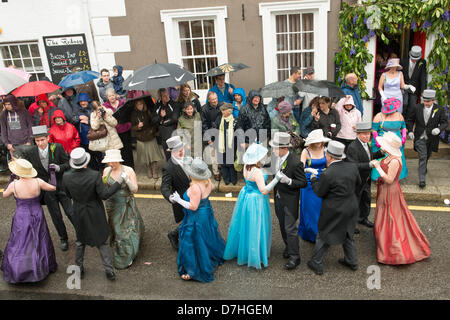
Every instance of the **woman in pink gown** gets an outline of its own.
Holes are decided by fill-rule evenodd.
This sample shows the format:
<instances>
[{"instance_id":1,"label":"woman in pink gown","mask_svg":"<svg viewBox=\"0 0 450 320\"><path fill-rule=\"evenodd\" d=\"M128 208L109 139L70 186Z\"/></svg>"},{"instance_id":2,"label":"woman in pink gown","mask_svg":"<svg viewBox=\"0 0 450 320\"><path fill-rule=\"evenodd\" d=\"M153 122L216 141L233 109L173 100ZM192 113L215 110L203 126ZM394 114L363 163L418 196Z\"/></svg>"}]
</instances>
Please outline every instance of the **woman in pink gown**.
<instances>
[{"instance_id":1,"label":"woman in pink gown","mask_svg":"<svg viewBox=\"0 0 450 320\"><path fill-rule=\"evenodd\" d=\"M421 230L409 209L404 199L399 182L399 177L402 165L400 148L401 150L402 143L400 138L392 132L388 132L381 137L377 137L377 141L386 152L388 156L379 163L377 159L370 162L376 169L381 174L377 181L377 194L374 227L374 231L377 247L377 259L379 263L394 265L410 264L424 259L429 257L431 253L430 244L428 240Z\"/></svg>"}]
</instances>

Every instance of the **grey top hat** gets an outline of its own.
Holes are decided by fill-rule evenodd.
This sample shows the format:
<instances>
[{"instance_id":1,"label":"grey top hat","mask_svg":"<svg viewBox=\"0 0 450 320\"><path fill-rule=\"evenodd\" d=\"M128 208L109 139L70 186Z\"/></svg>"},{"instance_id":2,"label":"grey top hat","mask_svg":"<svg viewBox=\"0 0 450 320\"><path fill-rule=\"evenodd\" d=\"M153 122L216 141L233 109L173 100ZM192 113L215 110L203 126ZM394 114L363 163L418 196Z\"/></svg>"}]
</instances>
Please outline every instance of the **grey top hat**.
<instances>
[{"instance_id":1,"label":"grey top hat","mask_svg":"<svg viewBox=\"0 0 450 320\"><path fill-rule=\"evenodd\" d=\"M90 154L86 152L83 148L79 147L74 149L73 149L70 155L69 165L73 168L76 169L80 169L82 168L89 163L90 159Z\"/></svg>"},{"instance_id":2,"label":"grey top hat","mask_svg":"<svg viewBox=\"0 0 450 320\"><path fill-rule=\"evenodd\" d=\"M292 145L290 143L291 135L285 132L276 132L274 135L273 139L269 142L269 145L272 147L292 147Z\"/></svg>"},{"instance_id":3,"label":"grey top hat","mask_svg":"<svg viewBox=\"0 0 450 320\"><path fill-rule=\"evenodd\" d=\"M199 158L195 158L191 163L190 165L185 165L185 169L189 176L195 179L200 180L205 180L211 177L211 172L208 168L208 165L203 161Z\"/></svg>"},{"instance_id":4,"label":"grey top hat","mask_svg":"<svg viewBox=\"0 0 450 320\"><path fill-rule=\"evenodd\" d=\"M231 110L231 112L234 108L232 104L228 103L224 103L219 107L220 111L229 110Z\"/></svg>"},{"instance_id":5,"label":"grey top hat","mask_svg":"<svg viewBox=\"0 0 450 320\"><path fill-rule=\"evenodd\" d=\"M422 48L420 46L416 45L412 47L409 54L410 58L415 59L420 59L422 56Z\"/></svg>"},{"instance_id":6,"label":"grey top hat","mask_svg":"<svg viewBox=\"0 0 450 320\"><path fill-rule=\"evenodd\" d=\"M367 132L372 130L372 123L370 122L358 122L360 123L356 123L356 132Z\"/></svg>"},{"instance_id":7,"label":"grey top hat","mask_svg":"<svg viewBox=\"0 0 450 320\"><path fill-rule=\"evenodd\" d=\"M48 130L46 125L42 125L40 126L33 126L32 129L32 137L35 138L43 136L48 136Z\"/></svg>"},{"instance_id":8,"label":"grey top hat","mask_svg":"<svg viewBox=\"0 0 450 320\"><path fill-rule=\"evenodd\" d=\"M167 151L173 151L181 148L185 145L182 141L180 136L174 136L166 140L166 143L168 147Z\"/></svg>"},{"instance_id":9,"label":"grey top hat","mask_svg":"<svg viewBox=\"0 0 450 320\"><path fill-rule=\"evenodd\" d=\"M332 140L332 141L329 142L327 147L325 150L328 154L337 159L343 159L346 157L344 153L345 147L345 145L337 141Z\"/></svg>"},{"instance_id":10,"label":"grey top hat","mask_svg":"<svg viewBox=\"0 0 450 320\"><path fill-rule=\"evenodd\" d=\"M431 89L427 89L425 90L424 90L422 94L422 98L425 100L434 100L436 96L436 91Z\"/></svg>"}]
</instances>

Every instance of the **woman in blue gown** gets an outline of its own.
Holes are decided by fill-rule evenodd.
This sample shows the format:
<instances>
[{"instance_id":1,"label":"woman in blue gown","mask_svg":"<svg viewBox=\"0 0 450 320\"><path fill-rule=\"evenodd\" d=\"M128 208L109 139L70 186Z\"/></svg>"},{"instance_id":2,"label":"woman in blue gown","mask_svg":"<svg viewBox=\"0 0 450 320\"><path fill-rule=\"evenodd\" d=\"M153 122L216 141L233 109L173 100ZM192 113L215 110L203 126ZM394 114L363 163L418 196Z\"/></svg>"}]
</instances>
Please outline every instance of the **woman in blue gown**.
<instances>
[{"instance_id":1,"label":"woman in blue gown","mask_svg":"<svg viewBox=\"0 0 450 320\"><path fill-rule=\"evenodd\" d=\"M184 216L182 223L179 228L179 247L177 260L178 272L180 276L183 280L196 280L202 282L209 282L214 280L214 271L218 266L223 264L223 254L225 246L225 242L220 233L217 222L214 217L213 210L209 200L209 196L214 186L210 180L211 173L207 165L200 159L196 157L185 169L191 178L191 185L184 194L182 200L176 191L169 199L173 202L176 202L183 206Z\"/></svg>"},{"instance_id":2,"label":"woman in blue gown","mask_svg":"<svg viewBox=\"0 0 450 320\"><path fill-rule=\"evenodd\" d=\"M401 154L402 152L402 169L399 178L399 180L406 178L408 171L406 164L406 158L405 160L404 150L406 139L406 133L407 131L405 122L402 114L398 111L401 107L401 103L397 98L385 99L381 112L374 117L372 127L373 130L372 149L376 153L380 148L375 139L378 136L383 136L387 132L394 132L402 141ZM377 170L374 168L371 173L371 179L376 182L380 176Z\"/></svg>"},{"instance_id":3,"label":"woman in blue gown","mask_svg":"<svg viewBox=\"0 0 450 320\"><path fill-rule=\"evenodd\" d=\"M31 163L24 159L9 162L9 167L12 173L21 178L11 182L3 193L3 197L8 197L14 195L17 205L15 213L12 221L10 237L4 251L3 261L1 267L3 274L4 280L9 283L16 283L37 282L42 280L48 276L50 272L55 272L57 268L56 258L54 248L44 214L43 210L40 204L40 190L53 191L57 190L54 186L49 184L38 178L34 178L37 174Z\"/></svg>"},{"instance_id":4,"label":"woman in blue gown","mask_svg":"<svg viewBox=\"0 0 450 320\"><path fill-rule=\"evenodd\" d=\"M272 235L272 221L271 212L268 194L278 181L275 179L270 184L266 186L267 176L261 169L261 160L267 155L268 149L258 144L252 144L247 150L243 156L245 185L241 190L234 208L229 228L227 242L224 255L224 260L230 260L237 257L238 266L246 264L257 269L261 269L261 263L267 268L270 254Z\"/></svg>"},{"instance_id":5,"label":"woman in blue gown","mask_svg":"<svg viewBox=\"0 0 450 320\"><path fill-rule=\"evenodd\" d=\"M314 243L318 232L318 222L322 204L322 199L315 194L310 181L311 173L306 170L307 186L301 190L300 205L300 215L298 233L302 239ZM305 149L302 151L301 158L305 168L309 168L316 169L318 172L317 177L319 178L322 171L326 166L326 161L324 148L324 144L331 140L323 136L323 132L321 129L317 129L310 132L305 142Z\"/></svg>"}]
</instances>

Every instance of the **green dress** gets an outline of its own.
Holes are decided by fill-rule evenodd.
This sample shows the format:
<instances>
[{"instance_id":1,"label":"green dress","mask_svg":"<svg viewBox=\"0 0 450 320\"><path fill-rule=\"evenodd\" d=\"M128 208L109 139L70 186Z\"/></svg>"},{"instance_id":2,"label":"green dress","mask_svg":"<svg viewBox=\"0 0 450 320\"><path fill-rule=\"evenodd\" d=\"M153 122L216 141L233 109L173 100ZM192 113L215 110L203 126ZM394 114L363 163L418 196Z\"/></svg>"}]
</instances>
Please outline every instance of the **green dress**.
<instances>
[{"instance_id":1,"label":"green dress","mask_svg":"<svg viewBox=\"0 0 450 320\"><path fill-rule=\"evenodd\" d=\"M105 201L105 207L111 232L110 243L113 253L113 261L115 269L124 269L130 266L137 255L145 230L145 226L136 204L135 199L125 182L123 182L120 189L111 197ZM104 179L104 183L110 185L114 184L115 180L110 176L111 170Z\"/></svg>"}]
</instances>

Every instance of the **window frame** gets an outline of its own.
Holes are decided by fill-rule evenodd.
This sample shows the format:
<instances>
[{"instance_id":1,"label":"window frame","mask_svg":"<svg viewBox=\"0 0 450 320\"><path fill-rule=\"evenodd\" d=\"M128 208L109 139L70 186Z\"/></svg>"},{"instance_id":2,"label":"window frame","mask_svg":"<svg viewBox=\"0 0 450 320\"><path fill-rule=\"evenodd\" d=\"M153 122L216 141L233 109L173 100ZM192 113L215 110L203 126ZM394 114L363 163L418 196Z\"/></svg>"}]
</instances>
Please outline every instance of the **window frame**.
<instances>
[{"instance_id":1,"label":"window frame","mask_svg":"<svg viewBox=\"0 0 450 320\"><path fill-rule=\"evenodd\" d=\"M30 41L10 42L0 42L0 47L7 47L11 58L9 59L4 59L0 53L0 66L6 67L5 61L8 60L12 61L21 59L20 60L22 63L22 67L16 67L19 69L23 70L23 71L35 76L37 80L42 80L43 77L46 77L46 67L45 67L39 46L40 45L38 40L28 40ZM24 63L24 59L30 59L32 64L33 70L32 72L26 71ZM23 57L20 46L27 45L31 57ZM12 57L11 46L17 46L18 48L20 58L18 59ZM39 57L32 56L32 52L30 47L32 44L36 45L39 53ZM34 59L40 59L41 63L42 70L37 71L34 63ZM38 77L38 74L43 74L43 76Z\"/></svg>"}]
</instances>

